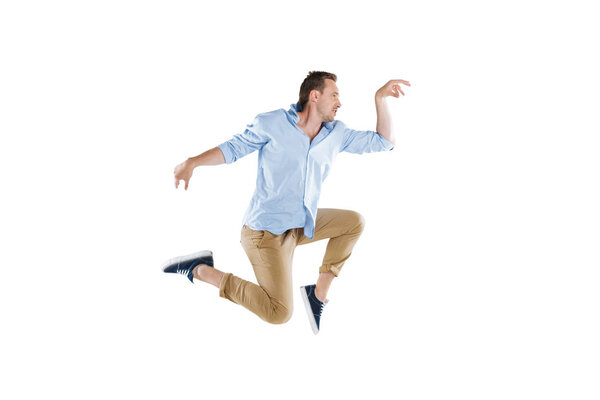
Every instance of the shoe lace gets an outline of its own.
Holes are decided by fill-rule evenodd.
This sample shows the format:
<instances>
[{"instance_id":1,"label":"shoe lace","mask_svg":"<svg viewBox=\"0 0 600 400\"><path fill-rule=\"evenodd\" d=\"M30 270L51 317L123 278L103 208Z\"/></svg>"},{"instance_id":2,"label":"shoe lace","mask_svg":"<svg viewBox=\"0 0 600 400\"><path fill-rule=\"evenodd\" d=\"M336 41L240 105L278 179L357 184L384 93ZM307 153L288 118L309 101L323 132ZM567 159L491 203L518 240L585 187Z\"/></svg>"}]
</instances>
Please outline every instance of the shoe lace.
<instances>
[{"instance_id":1,"label":"shoe lace","mask_svg":"<svg viewBox=\"0 0 600 400\"><path fill-rule=\"evenodd\" d=\"M319 316L321 315L324 307L325 303L321 302L319 306L319 310L318 312Z\"/></svg>"},{"instance_id":2,"label":"shoe lace","mask_svg":"<svg viewBox=\"0 0 600 400\"><path fill-rule=\"evenodd\" d=\"M323 309L326 303L327 302L322 302L316 298L316 296L315 295L315 299L318 306L318 310L316 314L315 312L315 315L321 316L322 314Z\"/></svg>"}]
</instances>

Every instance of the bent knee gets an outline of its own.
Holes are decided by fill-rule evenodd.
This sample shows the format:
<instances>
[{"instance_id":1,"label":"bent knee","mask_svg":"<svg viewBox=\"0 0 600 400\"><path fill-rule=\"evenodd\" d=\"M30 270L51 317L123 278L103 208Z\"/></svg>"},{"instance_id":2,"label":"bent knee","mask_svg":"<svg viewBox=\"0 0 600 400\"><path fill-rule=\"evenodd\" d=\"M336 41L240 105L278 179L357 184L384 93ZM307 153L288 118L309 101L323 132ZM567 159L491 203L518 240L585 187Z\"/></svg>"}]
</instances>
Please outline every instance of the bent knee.
<instances>
[{"instance_id":1,"label":"bent knee","mask_svg":"<svg viewBox=\"0 0 600 400\"><path fill-rule=\"evenodd\" d=\"M366 221L363 215L355 211L349 211L349 217L352 221L353 222L355 227L354 229L355 231L362 232L364 229Z\"/></svg>"},{"instance_id":2,"label":"bent knee","mask_svg":"<svg viewBox=\"0 0 600 400\"><path fill-rule=\"evenodd\" d=\"M283 307L279 306L274 308L265 318L266 321L272 324L283 324L287 322L291 319L292 313L292 308Z\"/></svg>"}]
</instances>

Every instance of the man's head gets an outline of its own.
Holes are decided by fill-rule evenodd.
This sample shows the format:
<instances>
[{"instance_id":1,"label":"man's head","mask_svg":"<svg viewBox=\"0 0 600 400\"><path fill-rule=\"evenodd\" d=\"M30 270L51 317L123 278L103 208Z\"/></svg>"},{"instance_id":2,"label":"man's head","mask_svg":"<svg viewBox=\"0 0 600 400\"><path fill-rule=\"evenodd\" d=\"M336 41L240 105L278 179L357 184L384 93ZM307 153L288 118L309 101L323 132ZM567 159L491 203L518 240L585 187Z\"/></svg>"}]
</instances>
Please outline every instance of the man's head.
<instances>
[{"instance_id":1,"label":"man's head","mask_svg":"<svg viewBox=\"0 0 600 400\"><path fill-rule=\"evenodd\" d=\"M315 109L325 122L330 122L334 120L337 110L341 105L339 98L339 91L335 82L337 78L335 74L321 71L311 71L307 76L301 85L298 103L304 110L311 105L317 108Z\"/></svg>"}]
</instances>

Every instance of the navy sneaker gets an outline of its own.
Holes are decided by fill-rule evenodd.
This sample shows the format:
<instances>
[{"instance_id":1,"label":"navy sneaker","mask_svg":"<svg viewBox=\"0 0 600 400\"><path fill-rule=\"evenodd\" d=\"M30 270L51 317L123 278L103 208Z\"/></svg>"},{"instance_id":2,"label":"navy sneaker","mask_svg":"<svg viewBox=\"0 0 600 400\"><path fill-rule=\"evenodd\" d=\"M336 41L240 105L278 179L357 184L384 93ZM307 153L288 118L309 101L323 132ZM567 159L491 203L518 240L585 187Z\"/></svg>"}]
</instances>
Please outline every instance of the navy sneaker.
<instances>
[{"instance_id":1,"label":"navy sneaker","mask_svg":"<svg viewBox=\"0 0 600 400\"><path fill-rule=\"evenodd\" d=\"M212 251L206 250L184 256L175 257L169 260L162 265L163 271L166 273L179 273L187 276L189 280L193 283L193 270L197 265L204 264L214 267L213 255Z\"/></svg>"},{"instance_id":2,"label":"navy sneaker","mask_svg":"<svg viewBox=\"0 0 600 400\"><path fill-rule=\"evenodd\" d=\"M314 334L318 334L320 327L320 320L324 305L328 304L328 300L322 302L316 298L315 291L316 285L310 285L301 287L301 292L304 304L306 308L309 319L310 324Z\"/></svg>"}]
</instances>

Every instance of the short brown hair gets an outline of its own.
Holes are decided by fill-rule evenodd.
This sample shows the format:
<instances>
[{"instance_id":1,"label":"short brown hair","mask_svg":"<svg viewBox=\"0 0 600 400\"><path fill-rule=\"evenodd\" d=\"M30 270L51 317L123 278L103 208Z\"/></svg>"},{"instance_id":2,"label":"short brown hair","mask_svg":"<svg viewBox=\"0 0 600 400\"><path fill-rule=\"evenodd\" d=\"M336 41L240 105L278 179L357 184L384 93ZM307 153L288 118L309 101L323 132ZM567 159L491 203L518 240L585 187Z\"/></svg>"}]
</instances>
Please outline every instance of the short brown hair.
<instances>
[{"instance_id":1,"label":"short brown hair","mask_svg":"<svg viewBox=\"0 0 600 400\"><path fill-rule=\"evenodd\" d=\"M298 103L302 109L303 109L308 101L311 90L317 90L323 92L325 85L325 79L330 79L335 82L337 79L336 75L332 73L321 71L311 71L304 80L301 85L300 90Z\"/></svg>"}]
</instances>

